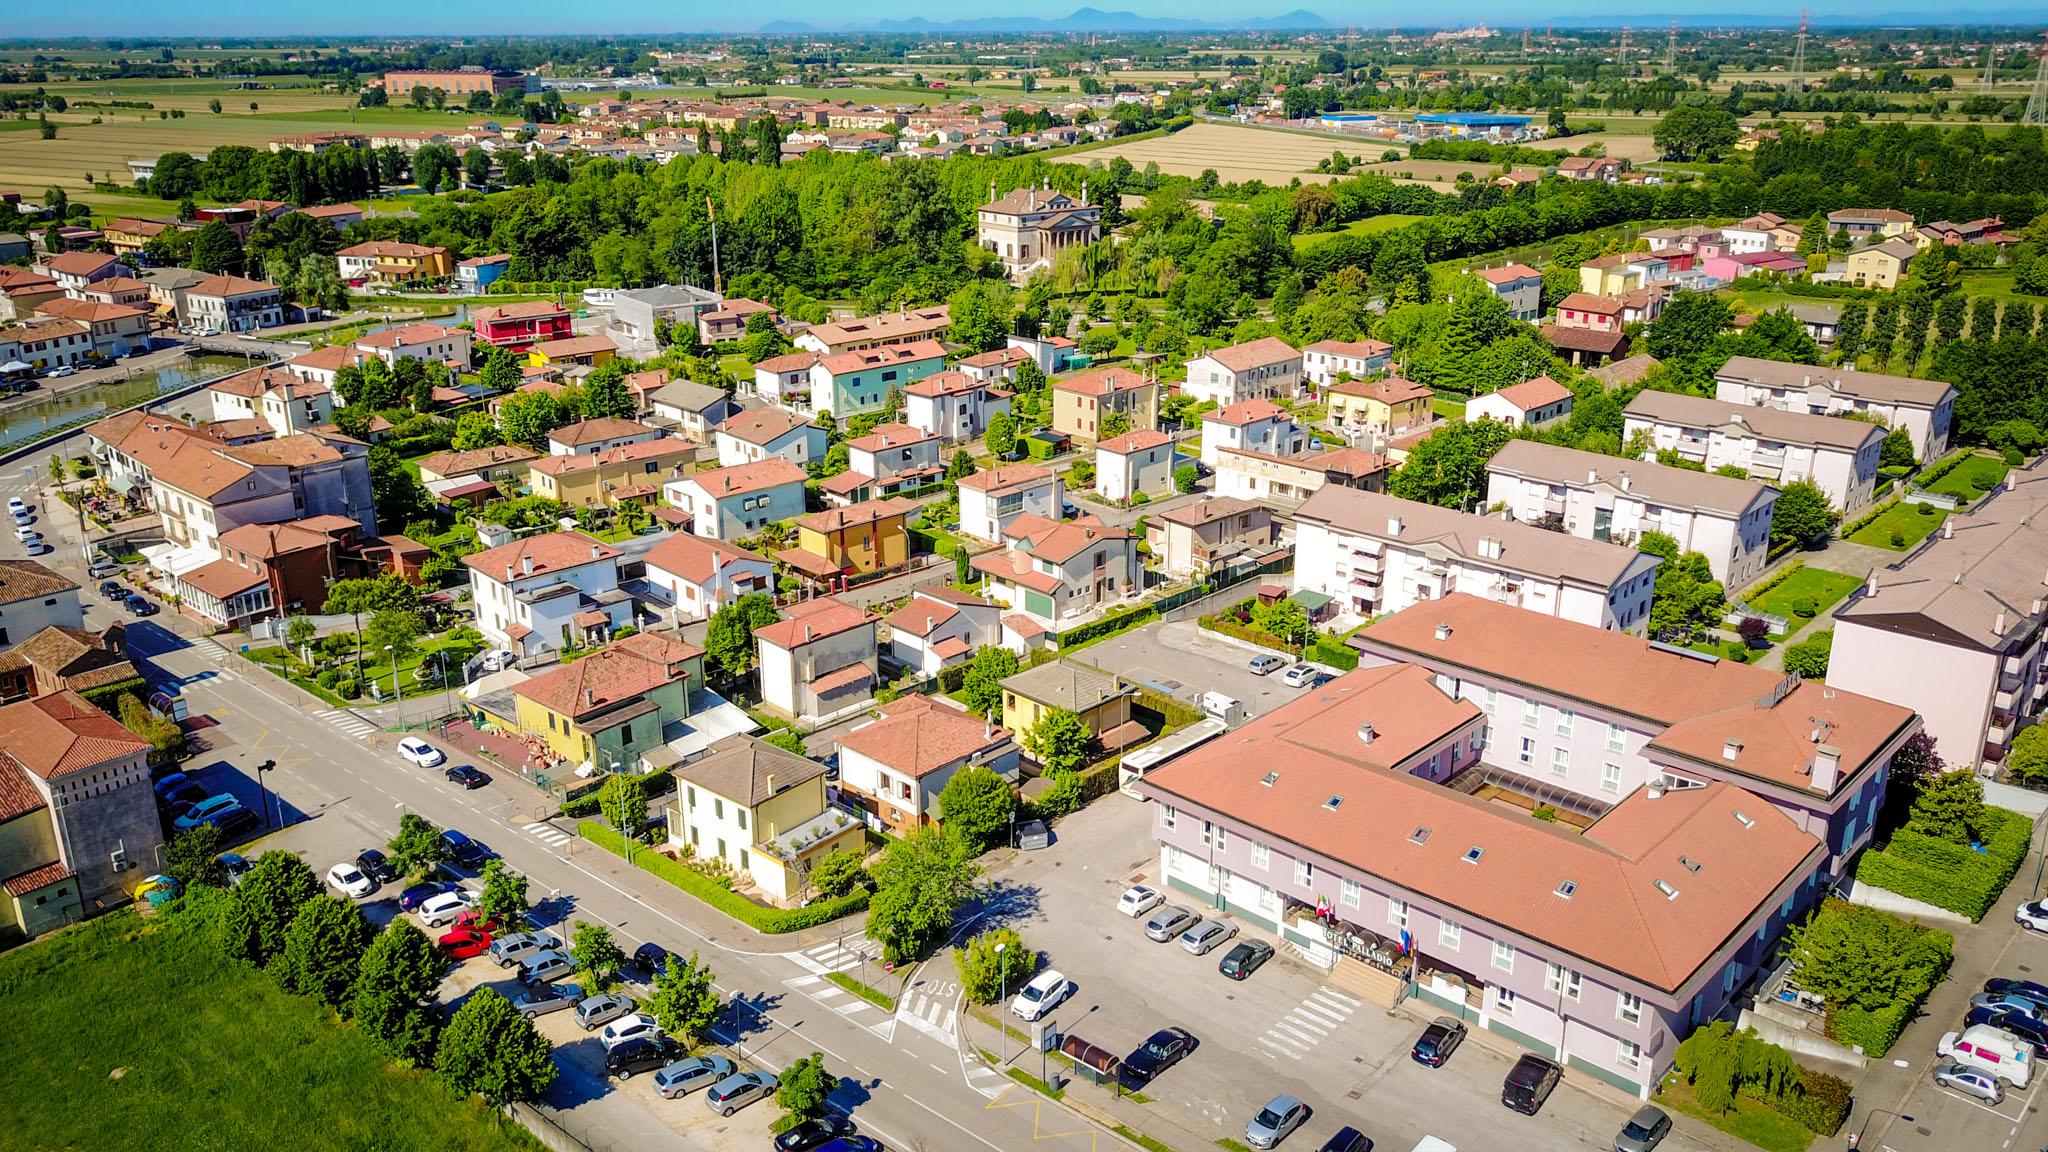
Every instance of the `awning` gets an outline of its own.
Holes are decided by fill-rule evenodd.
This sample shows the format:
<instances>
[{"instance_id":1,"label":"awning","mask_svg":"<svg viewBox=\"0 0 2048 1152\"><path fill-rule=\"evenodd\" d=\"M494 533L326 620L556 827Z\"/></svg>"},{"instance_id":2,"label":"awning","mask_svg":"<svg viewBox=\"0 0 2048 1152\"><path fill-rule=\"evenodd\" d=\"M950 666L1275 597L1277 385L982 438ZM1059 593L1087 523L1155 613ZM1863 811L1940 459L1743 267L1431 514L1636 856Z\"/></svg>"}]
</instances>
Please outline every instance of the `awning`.
<instances>
[{"instance_id":1,"label":"awning","mask_svg":"<svg viewBox=\"0 0 2048 1152\"><path fill-rule=\"evenodd\" d=\"M220 557L202 548L194 547L182 547L167 543L142 548L140 552L151 569L162 574L175 577L196 569L212 562Z\"/></svg>"}]
</instances>

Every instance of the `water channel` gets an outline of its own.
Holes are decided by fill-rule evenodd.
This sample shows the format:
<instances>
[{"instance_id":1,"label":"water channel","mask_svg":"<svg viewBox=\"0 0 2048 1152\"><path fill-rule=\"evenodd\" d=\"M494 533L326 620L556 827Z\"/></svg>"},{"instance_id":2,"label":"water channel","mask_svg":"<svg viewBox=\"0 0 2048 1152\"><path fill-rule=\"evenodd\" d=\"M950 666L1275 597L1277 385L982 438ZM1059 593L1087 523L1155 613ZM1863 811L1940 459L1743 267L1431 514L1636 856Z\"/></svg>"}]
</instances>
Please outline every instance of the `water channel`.
<instances>
[{"instance_id":1,"label":"water channel","mask_svg":"<svg viewBox=\"0 0 2048 1152\"><path fill-rule=\"evenodd\" d=\"M73 388L57 394L38 397L0 409L0 449L34 440L55 428L78 425L176 391L209 378L252 366L249 358L230 355L201 355L138 371L124 377Z\"/></svg>"}]
</instances>

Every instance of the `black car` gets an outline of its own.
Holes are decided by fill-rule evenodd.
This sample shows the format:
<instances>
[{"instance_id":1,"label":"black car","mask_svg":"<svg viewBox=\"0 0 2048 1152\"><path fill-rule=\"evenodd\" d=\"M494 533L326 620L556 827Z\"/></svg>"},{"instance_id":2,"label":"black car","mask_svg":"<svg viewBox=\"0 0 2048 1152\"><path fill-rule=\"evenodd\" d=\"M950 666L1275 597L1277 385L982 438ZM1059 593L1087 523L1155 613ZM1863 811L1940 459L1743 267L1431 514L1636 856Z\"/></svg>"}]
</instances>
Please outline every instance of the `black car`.
<instances>
[{"instance_id":1,"label":"black car","mask_svg":"<svg viewBox=\"0 0 2048 1152\"><path fill-rule=\"evenodd\" d=\"M856 1131L852 1123L835 1114L806 1121L778 1135L772 1144L776 1152L811 1152L834 1140L854 1135Z\"/></svg>"},{"instance_id":2,"label":"black car","mask_svg":"<svg viewBox=\"0 0 2048 1152\"><path fill-rule=\"evenodd\" d=\"M355 861L358 868L379 884L393 883L399 878L397 872L390 864L382 852L373 848L365 850L359 854Z\"/></svg>"},{"instance_id":3,"label":"black car","mask_svg":"<svg viewBox=\"0 0 2048 1152\"><path fill-rule=\"evenodd\" d=\"M131 594L122 602L128 612L137 617L144 617L156 615L159 610L157 605L139 595Z\"/></svg>"},{"instance_id":4,"label":"black car","mask_svg":"<svg viewBox=\"0 0 2048 1152\"><path fill-rule=\"evenodd\" d=\"M1452 1018L1439 1016L1427 1026L1412 1048L1410 1057L1417 1062L1433 1068L1442 1066L1466 1037L1467 1030L1464 1024Z\"/></svg>"},{"instance_id":5,"label":"black car","mask_svg":"<svg viewBox=\"0 0 2048 1152\"><path fill-rule=\"evenodd\" d=\"M168 814L181 814L185 809L210 795L209 790L195 781L187 780L177 784L160 796L159 807Z\"/></svg>"},{"instance_id":6,"label":"black car","mask_svg":"<svg viewBox=\"0 0 2048 1152\"><path fill-rule=\"evenodd\" d=\"M1346 1126L1342 1128L1321 1145L1318 1152L1370 1152L1373 1147L1372 1141L1353 1127Z\"/></svg>"},{"instance_id":7,"label":"black car","mask_svg":"<svg viewBox=\"0 0 2048 1152\"><path fill-rule=\"evenodd\" d=\"M651 979L664 973L672 953L659 944L648 942L639 946L633 954L633 960L637 967Z\"/></svg>"},{"instance_id":8,"label":"black car","mask_svg":"<svg viewBox=\"0 0 2048 1152\"><path fill-rule=\"evenodd\" d=\"M1999 978L1992 978L1985 981L1984 989L1987 993L2011 995L2025 998L2048 1006L2048 987L2034 981Z\"/></svg>"},{"instance_id":9,"label":"black car","mask_svg":"<svg viewBox=\"0 0 2048 1152\"><path fill-rule=\"evenodd\" d=\"M1175 1027L1157 1030L1121 1062L1118 1081L1129 1091L1141 1089L1192 1051L1198 1042L1184 1029Z\"/></svg>"},{"instance_id":10,"label":"black car","mask_svg":"<svg viewBox=\"0 0 2048 1152\"><path fill-rule=\"evenodd\" d=\"M257 813L238 806L217 814L209 821L218 830L221 841L225 843L259 829L263 823Z\"/></svg>"},{"instance_id":11,"label":"black car","mask_svg":"<svg viewBox=\"0 0 2048 1152\"><path fill-rule=\"evenodd\" d=\"M461 786L466 790L472 790L488 785L491 780L488 776L470 764L449 767L444 774L446 779Z\"/></svg>"},{"instance_id":12,"label":"black car","mask_svg":"<svg viewBox=\"0 0 2048 1152\"><path fill-rule=\"evenodd\" d=\"M400 907L402 911L412 911L436 895L456 890L461 886L447 881L424 881L406 888L400 895Z\"/></svg>"},{"instance_id":13,"label":"black car","mask_svg":"<svg viewBox=\"0 0 2048 1152\"><path fill-rule=\"evenodd\" d=\"M665 1035L628 1040L615 1045L606 1054L606 1070L608 1075L623 1080L637 1073L654 1071L684 1056L685 1051L679 1042Z\"/></svg>"},{"instance_id":14,"label":"black car","mask_svg":"<svg viewBox=\"0 0 2048 1152\"><path fill-rule=\"evenodd\" d=\"M117 580L103 580L98 587L99 593L105 598L118 600L125 599L128 594L127 588Z\"/></svg>"},{"instance_id":15,"label":"black car","mask_svg":"<svg viewBox=\"0 0 2048 1152\"><path fill-rule=\"evenodd\" d=\"M1219 962L1219 972L1230 979L1241 981L1248 977L1273 955L1274 949L1263 941L1243 941L1234 946Z\"/></svg>"},{"instance_id":16,"label":"black car","mask_svg":"<svg viewBox=\"0 0 2048 1152\"><path fill-rule=\"evenodd\" d=\"M2009 1007L1986 1006L1971 1008L1964 1018L1964 1028L1980 1024L1986 1024L2010 1034L2032 1047L2037 1057L2048 1057L2048 1026L2036 1019Z\"/></svg>"},{"instance_id":17,"label":"black car","mask_svg":"<svg viewBox=\"0 0 2048 1152\"><path fill-rule=\"evenodd\" d=\"M1562 1070L1556 1062L1532 1053L1522 1055L1503 1082L1502 1101L1506 1107L1529 1116L1536 1115L1561 1078Z\"/></svg>"},{"instance_id":18,"label":"black car","mask_svg":"<svg viewBox=\"0 0 2048 1152\"><path fill-rule=\"evenodd\" d=\"M458 830L450 828L441 832L441 839L449 850L452 858L456 863L468 867L480 867L488 858L488 854L481 844Z\"/></svg>"}]
</instances>

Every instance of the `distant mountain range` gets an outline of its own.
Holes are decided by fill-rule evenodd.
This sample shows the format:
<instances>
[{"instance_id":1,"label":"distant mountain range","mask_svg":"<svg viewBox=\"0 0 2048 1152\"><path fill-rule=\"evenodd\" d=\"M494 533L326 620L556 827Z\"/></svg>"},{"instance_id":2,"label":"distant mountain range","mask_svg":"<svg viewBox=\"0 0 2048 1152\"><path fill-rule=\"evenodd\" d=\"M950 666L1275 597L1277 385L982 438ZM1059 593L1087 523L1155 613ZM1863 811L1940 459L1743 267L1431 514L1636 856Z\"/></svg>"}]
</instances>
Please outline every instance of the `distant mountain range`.
<instances>
[{"instance_id":1,"label":"distant mountain range","mask_svg":"<svg viewBox=\"0 0 2048 1152\"><path fill-rule=\"evenodd\" d=\"M1389 21L1384 13L1362 21L1336 21L1302 8L1279 15L1228 20L1144 15L1125 10L1107 11L1085 6L1063 17L1017 14L991 16L884 19L826 23L780 20L761 25L758 32L770 35L838 34L867 32L918 35L938 33L1050 33L1057 34L1231 31L1323 31L1359 27L1384 33L1390 25L1415 30L1490 22L1475 18L1463 21L1446 11L1427 16L1415 12L1407 21ZM1498 29L1548 25L1577 28L1613 28L1626 21L1640 27L1662 27L1671 21L1688 28L1733 27L1789 27L1796 22L1786 11L1766 10L1633 14L1625 21L1613 14L1599 12L1600 0L1554 0L1554 6L1515 18L1489 21ZM1812 21L1818 26L1924 25L1928 22L1913 9L1886 7L1883 1L1854 13L1816 13ZM2040 14L2023 9L1967 8L1943 11L1942 24L2038 25Z\"/></svg>"},{"instance_id":2,"label":"distant mountain range","mask_svg":"<svg viewBox=\"0 0 2048 1152\"><path fill-rule=\"evenodd\" d=\"M1231 30L1298 31L1340 27L1320 15L1300 8L1277 16L1225 21L1175 17L1150 17L1127 11L1104 11L1086 6L1062 18L1027 15L890 19L877 20L871 24L821 25L798 21L777 21L761 26L762 34L792 34L861 31L914 34L942 32L1036 32L1047 33L1223 31Z\"/></svg>"}]
</instances>

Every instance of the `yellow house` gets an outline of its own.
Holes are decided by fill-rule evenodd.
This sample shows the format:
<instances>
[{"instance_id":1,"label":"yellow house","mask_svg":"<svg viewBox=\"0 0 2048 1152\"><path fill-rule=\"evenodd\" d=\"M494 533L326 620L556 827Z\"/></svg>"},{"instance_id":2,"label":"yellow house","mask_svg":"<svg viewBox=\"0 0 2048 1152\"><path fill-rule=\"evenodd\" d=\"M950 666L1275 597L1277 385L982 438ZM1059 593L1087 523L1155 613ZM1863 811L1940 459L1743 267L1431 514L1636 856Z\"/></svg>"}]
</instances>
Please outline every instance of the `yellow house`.
<instances>
[{"instance_id":1,"label":"yellow house","mask_svg":"<svg viewBox=\"0 0 2048 1152\"><path fill-rule=\"evenodd\" d=\"M600 650L512 686L513 717L499 716L488 696L475 702L490 719L527 737L546 757L568 764L603 769L616 764L629 767L645 754L662 745L665 725L688 716L691 686L703 684L703 650L661 633L640 633L617 641Z\"/></svg>"},{"instance_id":2,"label":"yellow house","mask_svg":"<svg viewBox=\"0 0 2048 1152\"><path fill-rule=\"evenodd\" d=\"M449 249L405 242L380 240L365 242L336 252L337 269L342 280L384 283L398 283L426 279L445 279L453 274L453 262Z\"/></svg>"},{"instance_id":3,"label":"yellow house","mask_svg":"<svg viewBox=\"0 0 2048 1152\"><path fill-rule=\"evenodd\" d=\"M1108 747L1118 747L1131 742L1134 727L1141 736L1144 730L1131 721L1131 700L1137 690L1114 674L1071 661L1057 660L1018 673L1002 682L1003 727L1016 735L1021 744L1045 714L1059 707L1078 714L1090 733Z\"/></svg>"},{"instance_id":4,"label":"yellow house","mask_svg":"<svg viewBox=\"0 0 2048 1152\"><path fill-rule=\"evenodd\" d=\"M1121 412L1129 418L1130 432L1156 428L1159 407L1160 387L1156 381L1123 368L1105 368L1054 381L1051 386L1053 399L1053 427L1057 431L1092 440L1105 438L1100 431L1102 420L1112 412Z\"/></svg>"},{"instance_id":5,"label":"yellow house","mask_svg":"<svg viewBox=\"0 0 2048 1152\"><path fill-rule=\"evenodd\" d=\"M169 221L122 217L110 220L102 230L104 238L115 255L121 257L131 256L142 252L148 241L165 232L178 229L180 224Z\"/></svg>"},{"instance_id":6,"label":"yellow house","mask_svg":"<svg viewBox=\"0 0 2048 1152\"><path fill-rule=\"evenodd\" d=\"M600 366L616 358L616 347L608 337L600 335L588 335L541 342L530 346L526 351L526 366L537 368L562 367L573 365Z\"/></svg>"},{"instance_id":7,"label":"yellow house","mask_svg":"<svg viewBox=\"0 0 2048 1152\"><path fill-rule=\"evenodd\" d=\"M918 507L908 500L879 499L810 514L794 521L798 532L797 546L778 555L800 571L820 576L882 571L907 564L909 556L908 518ZM803 554L788 558L790 552Z\"/></svg>"},{"instance_id":8,"label":"yellow house","mask_svg":"<svg viewBox=\"0 0 2048 1152\"><path fill-rule=\"evenodd\" d=\"M670 847L702 860L722 862L767 900L784 906L804 898L808 876L819 860L837 849L861 849L866 838L862 821L828 802L824 764L738 734L714 743L706 755L676 770L677 789L667 811Z\"/></svg>"},{"instance_id":9,"label":"yellow house","mask_svg":"<svg viewBox=\"0 0 2048 1152\"><path fill-rule=\"evenodd\" d=\"M1434 394L1431 389L1399 377L1388 377L1373 380L1339 382L1328 389L1329 420L1332 426L1341 430L1367 430L1394 437L1425 426L1433 421L1432 399Z\"/></svg>"},{"instance_id":10,"label":"yellow house","mask_svg":"<svg viewBox=\"0 0 2048 1152\"><path fill-rule=\"evenodd\" d=\"M1639 257L1628 253L1619 253L1593 259L1582 263L1579 270L1581 275L1581 291L1590 295L1607 296L1620 296L1644 287L1643 270L1633 264Z\"/></svg>"},{"instance_id":11,"label":"yellow house","mask_svg":"<svg viewBox=\"0 0 2048 1152\"><path fill-rule=\"evenodd\" d=\"M1844 280L1858 286L1879 289L1894 289L1905 277L1909 263L1918 252L1917 246L1909 241L1899 239L1865 247L1852 252L1848 257Z\"/></svg>"},{"instance_id":12,"label":"yellow house","mask_svg":"<svg viewBox=\"0 0 2048 1152\"><path fill-rule=\"evenodd\" d=\"M626 501L653 502L664 482L682 476L699 453L699 446L689 441L666 438L618 446L587 455L553 455L533 460L528 466L527 483L533 495L557 500L570 507L613 506Z\"/></svg>"}]
</instances>

